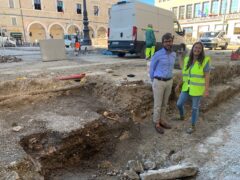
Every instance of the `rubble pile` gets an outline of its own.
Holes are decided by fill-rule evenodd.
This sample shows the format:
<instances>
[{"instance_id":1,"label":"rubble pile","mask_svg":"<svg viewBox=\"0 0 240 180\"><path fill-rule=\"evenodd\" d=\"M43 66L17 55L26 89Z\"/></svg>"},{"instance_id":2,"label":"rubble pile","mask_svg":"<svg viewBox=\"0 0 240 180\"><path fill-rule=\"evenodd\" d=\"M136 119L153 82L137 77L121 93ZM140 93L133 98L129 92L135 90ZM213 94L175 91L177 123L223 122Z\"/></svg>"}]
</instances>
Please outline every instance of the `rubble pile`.
<instances>
[{"instance_id":1,"label":"rubble pile","mask_svg":"<svg viewBox=\"0 0 240 180\"><path fill-rule=\"evenodd\" d=\"M0 56L0 63L6 63L19 62L23 60L20 58L15 57L17 56Z\"/></svg>"}]
</instances>

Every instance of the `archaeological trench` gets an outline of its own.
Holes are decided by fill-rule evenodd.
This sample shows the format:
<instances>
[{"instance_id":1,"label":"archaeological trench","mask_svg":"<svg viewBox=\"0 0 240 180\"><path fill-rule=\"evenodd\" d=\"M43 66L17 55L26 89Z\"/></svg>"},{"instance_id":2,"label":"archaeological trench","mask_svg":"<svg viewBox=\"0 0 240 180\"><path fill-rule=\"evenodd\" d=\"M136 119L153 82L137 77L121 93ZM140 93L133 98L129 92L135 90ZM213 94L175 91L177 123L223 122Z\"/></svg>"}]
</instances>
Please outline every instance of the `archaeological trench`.
<instances>
[{"instance_id":1,"label":"archaeological trench","mask_svg":"<svg viewBox=\"0 0 240 180\"><path fill-rule=\"evenodd\" d=\"M177 116L176 103L177 95L172 91L168 112L168 119L174 128L166 131L164 135L157 134L151 121L153 101L151 86L143 81L129 78L124 80L115 80L110 72L103 75L88 75L80 81L72 80L61 81L54 79L19 79L2 82L0 86L0 121L1 143L0 151L1 165L0 174L2 179L81 179L131 179L132 176L126 173L127 165L130 160L140 162L145 170L152 169L158 169L175 165L184 161L187 157L184 153L185 149L194 146L215 131L229 123L225 118L216 118L212 114L216 114L221 117L225 111L218 112L218 108L238 94L240 86L240 64L236 62L230 62L226 64L219 64L212 67L210 97L202 101L198 128L195 134L189 136L185 132L185 128L189 125L189 121L180 122L172 120ZM208 158L207 156L199 161L191 160L200 167ZM180 70L175 74L174 86L179 75ZM187 106L188 112L190 117L190 105ZM136 172L137 177L141 172ZM191 158L191 153L187 158Z\"/></svg>"}]
</instances>

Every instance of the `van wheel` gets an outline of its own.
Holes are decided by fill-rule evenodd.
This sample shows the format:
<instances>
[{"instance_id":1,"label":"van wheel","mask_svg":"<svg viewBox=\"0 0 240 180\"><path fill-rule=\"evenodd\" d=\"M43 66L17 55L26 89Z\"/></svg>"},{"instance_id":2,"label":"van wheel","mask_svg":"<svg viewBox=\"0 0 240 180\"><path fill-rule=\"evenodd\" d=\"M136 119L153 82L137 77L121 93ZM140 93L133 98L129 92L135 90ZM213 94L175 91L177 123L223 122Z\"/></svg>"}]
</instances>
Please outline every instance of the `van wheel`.
<instances>
[{"instance_id":1,"label":"van wheel","mask_svg":"<svg viewBox=\"0 0 240 180\"><path fill-rule=\"evenodd\" d=\"M218 46L218 44L216 44L213 49L216 50Z\"/></svg>"},{"instance_id":2,"label":"van wheel","mask_svg":"<svg viewBox=\"0 0 240 180\"><path fill-rule=\"evenodd\" d=\"M222 50L226 50L228 45L228 43L225 44L225 45L221 47Z\"/></svg>"},{"instance_id":3,"label":"van wheel","mask_svg":"<svg viewBox=\"0 0 240 180\"><path fill-rule=\"evenodd\" d=\"M124 57L126 54L127 53L121 52L119 54L118 52L118 57Z\"/></svg>"},{"instance_id":4,"label":"van wheel","mask_svg":"<svg viewBox=\"0 0 240 180\"><path fill-rule=\"evenodd\" d=\"M145 51L146 47L144 45L143 48L142 47L140 54L139 52L139 56L141 59L145 59Z\"/></svg>"}]
</instances>

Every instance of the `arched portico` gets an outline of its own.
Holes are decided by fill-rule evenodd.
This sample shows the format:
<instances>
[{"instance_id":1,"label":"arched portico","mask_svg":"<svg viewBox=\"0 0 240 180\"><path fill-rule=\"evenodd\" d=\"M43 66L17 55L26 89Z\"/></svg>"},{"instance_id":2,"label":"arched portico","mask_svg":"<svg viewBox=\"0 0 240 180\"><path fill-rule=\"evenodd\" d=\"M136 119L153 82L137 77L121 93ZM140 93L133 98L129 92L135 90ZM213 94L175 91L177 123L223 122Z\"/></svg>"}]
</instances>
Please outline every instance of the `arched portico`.
<instances>
[{"instance_id":1,"label":"arched portico","mask_svg":"<svg viewBox=\"0 0 240 180\"><path fill-rule=\"evenodd\" d=\"M97 31L97 38L106 38L107 36L107 31L105 27L99 27Z\"/></svg>"},{"instance_id":2,"label":"arched portico","mask_svg":"<svg viewBox=\"0 0 240 180\"><path fill-rule=\"evenodd\" d=\"M47 38L47 29L45 25L40 22L35 21L35 22L30 23L27 28L27 38L29 42L33 43L37 43L40 41L38 40L43 40Z\"/></svg>"},{"instance_id":3,"label":"arched portico","mask_svg":"<svg viewBox=\"0 0 240 180\"><path fill-rule=\"evenodd\" d=\"M74 34L81 33L81 29L78 25L74 24L70 25L68 25L66 32L67 30L67 34Z\"/></svg>"},{"instance_id":4,"label":"arched portico","mask_svg":"<svg viewBox=\"0 0 240 180\"><path fill-rule=\"evenodd\" d=\"M59 23L53 23L55 24L51 24L48 29L49 36L54 39L63 39L64 34L66 34L65 30L63 25Z\"/></svg>"},{"instance_id":5,"label":"arched portico","mask_svg":"<svg viewBox=\"0 0 240 180\"><path fill-rule=\"evenodd\" d=\"M95 33L94 29L90 26L89 27L89 35L91 39L95 38Z\"/></svg>"}]
</instances>

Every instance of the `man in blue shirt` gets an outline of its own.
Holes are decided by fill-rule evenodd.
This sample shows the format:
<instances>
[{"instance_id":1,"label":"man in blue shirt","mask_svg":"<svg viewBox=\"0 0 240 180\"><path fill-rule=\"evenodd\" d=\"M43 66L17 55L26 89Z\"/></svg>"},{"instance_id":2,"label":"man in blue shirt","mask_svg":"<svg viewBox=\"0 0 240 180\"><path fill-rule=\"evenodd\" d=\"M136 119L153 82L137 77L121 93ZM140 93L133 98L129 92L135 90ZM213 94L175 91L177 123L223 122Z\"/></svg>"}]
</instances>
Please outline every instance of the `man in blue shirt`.
<instances>
[{"instance_id":1,"label":"man in blue shirt","mask_svg":"<svg viewBox=\"0 0 240 180\"><path fill-rule=\"evenodd\" d=\"M172 79L173 75L173 70L176 57L176 53L172 51L173 41L173 37L171 33L167 33L162 36L162 42L163 46L160 50L155 53L151 60L150 66L150 70L149 72L152 83L153 94L154 98L154 104L153 121L155 124L156 131L162 134L164 133L164 129L162 128L171 129L170 125L166 123L166 111L169 98L169 97L171 93L173 81Z\"/></svg>"}]
</instances>

